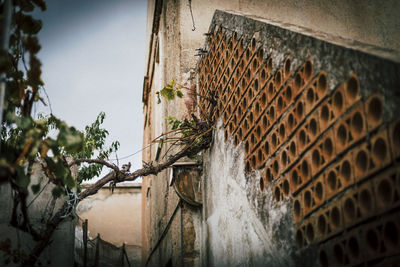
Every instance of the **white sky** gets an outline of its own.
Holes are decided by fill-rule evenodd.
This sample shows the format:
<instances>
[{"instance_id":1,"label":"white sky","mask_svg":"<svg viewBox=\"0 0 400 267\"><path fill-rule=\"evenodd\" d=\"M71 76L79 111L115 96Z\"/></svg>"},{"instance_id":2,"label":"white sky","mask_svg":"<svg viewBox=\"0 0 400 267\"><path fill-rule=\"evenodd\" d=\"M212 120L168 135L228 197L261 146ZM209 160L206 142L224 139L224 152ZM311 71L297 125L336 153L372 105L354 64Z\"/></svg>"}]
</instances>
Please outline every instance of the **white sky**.
<instances>
[{"instance_id":1,"label":"white sky","mask_svg":"<svg viewBox=\"0 0 400 267\"><path fill-rule=\"evenodd\" d=\"M142 149L142 133L143 125L142 102L142 86L144 73L145 39L147 4L145 0L115 0L111 1L97 0L51 0L47 2L48 10L39 15L43 21L43 29L39 36L42 46L39 56L43 64L43 72L42 77L51 102L53 113L70 125L83 130L85 125L91 124L102 110L107 114L103 125L110 133L108 141L118 140L121 144L118 154L119 159ZM133 164L131 170L141 167L141 152L134 156L119 162L120 166L129 161ZM48 110L48 108L38 107L37 110Z\"/></svg>"}]
</instances>

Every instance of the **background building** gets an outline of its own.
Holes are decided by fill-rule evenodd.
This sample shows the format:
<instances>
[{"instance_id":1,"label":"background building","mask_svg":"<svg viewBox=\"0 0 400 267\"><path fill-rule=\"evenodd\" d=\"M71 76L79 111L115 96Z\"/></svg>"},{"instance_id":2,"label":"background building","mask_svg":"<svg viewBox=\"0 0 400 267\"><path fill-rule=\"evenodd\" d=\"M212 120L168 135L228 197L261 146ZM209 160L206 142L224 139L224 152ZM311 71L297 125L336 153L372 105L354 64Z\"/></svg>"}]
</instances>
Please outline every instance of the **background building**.
<instances>
[{"instance_id":1,"label":"background building","mask_svg":"<svg viewBox=\"0 0 400 267\"><path fill-rule=\"evenodd\" d=\"M148 45L143 95L145 117L143 147L147 147L153 139L169 129L165 118L170 115L181 118L191 111L191 98L156 104L155 92L172 80L204 94L214 91L218 92L217 125L212 146L197 160L184 160L179 165L143 180L142 263L147 266L261 266L315 266L369 264L390 264L399 261L399 176L398 165L400 126L396 123L399 97L400 67L399 3L395 1L246 1L166 1L149 1L147 29ZM179 180L180 175L195 186L192 194L195 204L201 201L201 206L191 205L186 201L179 201L177 186L171 186L171 177ZM157 147L153 146L143 151L143 160L148 163L156 159ZM209 104L200 99L196 112L207 110ZM161 155L169 148L164 146Z\"/></svg>"}]
</instances>

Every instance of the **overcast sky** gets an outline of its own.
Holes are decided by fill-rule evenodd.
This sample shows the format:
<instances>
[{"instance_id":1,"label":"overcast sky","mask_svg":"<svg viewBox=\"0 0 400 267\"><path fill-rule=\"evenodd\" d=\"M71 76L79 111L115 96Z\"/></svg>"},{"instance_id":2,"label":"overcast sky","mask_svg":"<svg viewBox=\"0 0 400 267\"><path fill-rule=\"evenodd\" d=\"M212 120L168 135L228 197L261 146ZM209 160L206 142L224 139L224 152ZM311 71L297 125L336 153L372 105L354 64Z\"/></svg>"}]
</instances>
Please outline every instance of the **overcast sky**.
<instances>
[{"instance_id":1,"label":"overcast sky","mask_svg":"<svg viewBox=\"0 0 400 267\"><path fill-rule=\"evenodd\" d=\"M142 143L143 116L142 111L142 88L144 72L145 38L147 4L146 0L48 0L47 5L47 11L38 15L43 19L43 28L39 36L42 46L39 56L43 64L43 73L42 77L51 102L53 113L64 120L70 125L82 130L87 125L94 121L97 115L102 111L106 112L105 128L110 131L109 141L118 140L122 144L118 153L119 159L141 149ZM133 163L133 169L141 167L141 152L136 155L124 160L120 160L120 165L129 161ZM37 112L42 110L47 108L37 107Z\"/></svg>"}]
</instances>

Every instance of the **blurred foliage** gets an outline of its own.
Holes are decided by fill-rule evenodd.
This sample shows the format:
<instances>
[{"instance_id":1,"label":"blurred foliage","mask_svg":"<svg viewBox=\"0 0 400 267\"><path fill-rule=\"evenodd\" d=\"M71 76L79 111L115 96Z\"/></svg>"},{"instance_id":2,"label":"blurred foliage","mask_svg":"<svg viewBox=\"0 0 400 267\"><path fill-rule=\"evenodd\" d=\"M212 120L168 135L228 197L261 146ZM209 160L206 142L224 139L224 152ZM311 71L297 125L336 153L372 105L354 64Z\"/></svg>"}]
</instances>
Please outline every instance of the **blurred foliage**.
<instances>
[{"instance_id":1,"label":"blurred foliage","mask_svg":"<svg viewBox=\"0 0 400 267\"><path fill-rule=\"evenodd\" d=\"M159 91L156 92L157 98L157 103L160 104L161 102L161 97L163 97L167 99L168 100L174 100L175 98L175 96L179 98L182 98L183 96L182 89L181 85L177 85L173 79L171 82L170 82L163 88Z\"/></svg>"},{"instance_id":2,"label":"blurred foliage","mask_svg":"<svg viewBox=\"0 0 400 267\"><path fill-rule=\"evenodd\" d=\"M95 122L86 127L83 132L67 125L64 121L51 114L47 115L38 115L35 119L32 115L32 108L39 101L46 104L42 96L44 83L41 77L41 61L36 57L41 48L37 35L42 27L42 22L31 15L35 8L39 8L43 11L47 8L43 0L14 0L10 33L9 50L0 52L0 71L5 77L6 88L5 95L5 103L3 111L3 121L1 126L0 175L0 183L10 182L15 190L26 192L30 182L30 178L35 163L41 163L47 176L58 186L52 191L55 197L62 195L65 191L64 187L71 189L84 180L88 180L100 174L103 166L96 164L92 165L80 164L77 182L73 179L65 156L71 156L75 158L90 158L95 157L106 159L119 148L119 142L113 142L109 148L104 148L108 131L101 127L105 117L105 113L100 113ZM30 186L35 194L40 191L40 184Z\"/></svg>"}]
</instances>

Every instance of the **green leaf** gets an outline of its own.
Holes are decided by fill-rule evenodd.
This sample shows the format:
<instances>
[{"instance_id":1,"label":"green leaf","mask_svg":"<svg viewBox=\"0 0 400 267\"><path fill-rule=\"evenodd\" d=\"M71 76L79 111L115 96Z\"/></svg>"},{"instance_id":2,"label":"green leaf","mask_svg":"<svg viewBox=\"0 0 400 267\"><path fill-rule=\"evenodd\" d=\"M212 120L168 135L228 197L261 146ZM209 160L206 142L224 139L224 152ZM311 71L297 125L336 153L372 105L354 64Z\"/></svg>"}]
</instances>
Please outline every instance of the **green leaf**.
<instances>
[{"instance_id":1,"label":"green leaf","mask_svg":"<svg viewBox=\"0 0 400 267\"><path fill-rule=\"evenodd\" d=\"M179 90L176 91L177 97L182 98L183 97L183 93Z\"/></svg>"},{"instance_id":2,"label":"green leaf","mask_svg":"<svg viewBox=\"0 0 400 267\"><path fill-rule=\"evenodd\" d=\"M39 192L40 188L40 183L36 184L35 184L31 186L31 189L34 194L37 194Z\"/></svg>"},{"instance_id":3,"label":"green leaf","mask_svg":"<svg viewBox=\"0 0 400 267\"><path fill-rule=\"evenodd\" d=\"M21 166L17 168L17 176L15 181L18 186L25 188L27 188L30 182L30 178L25 172L25 171L24 167Z\"/></svg>"},{"instance_id":4,"label":"green leaf","mask_svg":"<svg viewBox=\"0 0 400 267\"><path fill-rule=\"evenodd\" d=\"M63 188L62 188L58 186L55 186L57 187L53 188L52 192L52 196L55 198L59 198L64 192Z\"/></svg>"}]
</instances>

